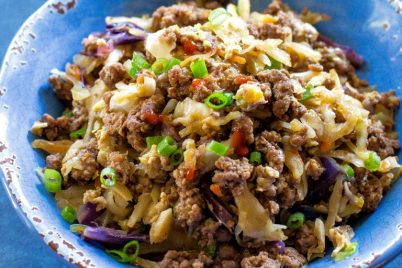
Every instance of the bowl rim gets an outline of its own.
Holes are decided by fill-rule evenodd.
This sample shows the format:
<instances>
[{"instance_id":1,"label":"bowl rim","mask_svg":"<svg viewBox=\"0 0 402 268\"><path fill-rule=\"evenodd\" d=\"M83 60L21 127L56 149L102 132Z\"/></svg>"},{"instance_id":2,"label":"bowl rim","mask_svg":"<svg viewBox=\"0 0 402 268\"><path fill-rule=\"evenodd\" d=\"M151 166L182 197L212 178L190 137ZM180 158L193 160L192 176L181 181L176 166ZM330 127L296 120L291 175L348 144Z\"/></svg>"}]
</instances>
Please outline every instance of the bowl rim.
<instances>
[{"instance_id":1,"label":"bowl rim","mask_svg":"<svg viewBox=\"0 0 402 268\"><path fill-rule=\"evenodd\" d=\"M71 252L75 246L68 242L70 241L62 240L66 247L60 249L58 244L46 236L48 229L43 227L40 223L40 219L34 217L30 217L30 209L25 208L22 200L24 196L14 189L13 188L13 181L19 178L19 169L24 168L8 163L0 163L0 179L8 198L11 202L17 215L24 223L24 224L32 235L39 235L41 241L57 254L61 262L69 267L96 267L96 265L90 263L90 261L80 252L72 257L71 256ZM0 69L0 88L4 89L4 77L6 73L10 71L11 67L8 63L12 57L13 44L23 40L24 34L24 30L35 24L41 15L49 15L49 12L46 12L47 9L52 8L61 15L67 15L69 10L75 8L78 0L47 0L38 8L23 22L14 35L9 44L3 58ZM6 140L0 140L0 159L5 159L10 155L14 156L13 152L9 150ZM65 6L70 3L73 3L74 5L61 12L56 5L60 3ZM5 105L4 99L0 94L0 104ZM5 111L0 111L1 115ZM119 267L118 263L115 267Z\"/></svg>"},{"instance_id":2,"label":"bowl rim","mask_svg":"<svg viewBox=\"0 0 402 268\"><path fill-rule=\"evenodd\" d=\"M47 245L66 261L63 263L70 266L86 267L85 258L78 259L74 259L69 256L71 250L63 249L58 249L51 245L51 241L47 243L45 234L40 233L47 229L39 227L42 225L35 224L33 219L28 216L27 211L24 211L23 205L21 200L24 196L19 196L19 192L12 189L12 181L7 173L11 167L16 175L18 179L19 171L18 173L19 166L10 167L6 164L0 162L0 179L7 196L12 203L17 214L30 232L41 237L43 242ZM13 44L21 40L23 36L24 28L36 22L38 16L46 14L46 9L55 4L60 3L67 3L72 2L76 4L77 0L47 0L26 19L15 34L10 43L7 49L2 62L0 70L0 89L3 85L4 77L11 67L7 64L12 56L12 52ZM388 263L400 254L402 253L402 244L395 243L380 255L369 262L368 267L381 267ZM13 154L7 147L5 141L0 140L0 158L6 157ZM0 97L0 103L5 105L4 99ZM68 10L64 14L61 15L68 15Z\"/></svg>"}]
</instances>

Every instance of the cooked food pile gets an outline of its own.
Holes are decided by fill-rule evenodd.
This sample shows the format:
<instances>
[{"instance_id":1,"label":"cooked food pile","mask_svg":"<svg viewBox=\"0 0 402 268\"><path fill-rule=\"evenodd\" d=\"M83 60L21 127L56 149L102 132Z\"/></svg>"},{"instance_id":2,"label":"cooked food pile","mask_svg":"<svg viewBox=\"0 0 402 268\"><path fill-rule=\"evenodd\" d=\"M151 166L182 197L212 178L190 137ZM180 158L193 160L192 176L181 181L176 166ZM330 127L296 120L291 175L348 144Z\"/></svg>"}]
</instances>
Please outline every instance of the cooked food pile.
<instances>
[{"instance_id":1,"label":"cooked food pile","mask_svg":"<svg viewBox=\"0 0 402 268\"><path fill-rule=\"evenodd\" d=\"M348 224L361 215L376 209L384 194L399 176L400 170L396 150L400 147L394 127L394 113L400 102L393 91L380 93L356 76L355 69L363 65L363 59L349 47L341 45L318 33L313 24L329 17L306 10L299 15L279 0L274 0L263 12L251 12L248 0L239 0L238 7L232 4L222 7L216 2L204 2L202 7L190 2L159 8L148 18L107 17L105 32L91 34L83 40L83 49L63 71L52 69L49 81L57 97L65 103L67 109L58 117L47 114L33 124L32 133L40 137L32 145L47 152L46 167L38 170L45 188L54 195L62 216L84 240L105 246L106 252L121 262L147 267L300 267L323 254L333 245L332 257L337 261L352 255L358 246L353 240L353 230Z\"/></svg>"}]
</instances>

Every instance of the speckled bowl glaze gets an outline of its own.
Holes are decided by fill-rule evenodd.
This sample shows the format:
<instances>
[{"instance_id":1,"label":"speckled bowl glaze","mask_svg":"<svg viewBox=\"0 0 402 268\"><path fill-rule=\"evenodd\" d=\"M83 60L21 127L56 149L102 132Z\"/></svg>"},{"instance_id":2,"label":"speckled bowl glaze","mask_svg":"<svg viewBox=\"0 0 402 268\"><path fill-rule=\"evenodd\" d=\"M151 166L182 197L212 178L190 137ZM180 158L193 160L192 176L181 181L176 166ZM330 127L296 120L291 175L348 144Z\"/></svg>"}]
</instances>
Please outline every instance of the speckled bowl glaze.
<instances>
[{"instance_id":1,"label":"speckled bowl glaze","mask_svg":"<svg viewBox=\"0 0 402 268\"><path fill-rule=\"evenodd\" d=\"M155 8L163 4L169 4L174 1L152 0L148 1L126 0L94 1L90 0L49 1L29 18L16 35L8 50L0 75L0 150L1 178L18 212L31 230L38 233L48 245L69 262L82 267L125 267L108 256L101 250L85 242L70 232L68 224L61 218L52 196L43 187L34 172L35 167L44 166L44 156L41 152L32 150L30 144L34 138L29 132L30 126L45 112L57 115L64 109L47 84L47 78L50 70L55 67L62 68L81 47L81 39L94 31L102 31L104 27L104 17L111 15L139 15L152 12ZM402 61L402 4L397 0L382 1L378 0L353 1L345 0L331 1L321 0L287 1L293 8L300 10L303 6L331 15L333 21L317 25L320 30L340 43L351 45L364 56L368 64L360 74L381 90L395 89L401 97ZM329 256L312 262L308 267L378 267L387 262L402 251L402 181L398 180L387 194L377 210L355 225L356 235L354 239L359 245L357 252L350 258L336 264ZM253 4L255 9L264 9L269 1L256 0ZM402 131L402 118L398 115L398 131Z\"/></svg>"}]
</instances>

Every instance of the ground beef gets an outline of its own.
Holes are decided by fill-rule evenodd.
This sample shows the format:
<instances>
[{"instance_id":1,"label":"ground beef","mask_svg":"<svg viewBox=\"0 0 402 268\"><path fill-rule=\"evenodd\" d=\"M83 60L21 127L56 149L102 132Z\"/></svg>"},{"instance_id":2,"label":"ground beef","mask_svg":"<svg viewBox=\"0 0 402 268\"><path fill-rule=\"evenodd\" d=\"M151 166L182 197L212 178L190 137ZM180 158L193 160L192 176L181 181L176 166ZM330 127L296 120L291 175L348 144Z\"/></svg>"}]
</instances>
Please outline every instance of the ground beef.
<instances>
[{"instance_id":1,"label":"ground beef","mask_svg":"<svg viewBox=\"0 0 402 268\"><path fill-rule=\"evenodd\" d=\"M244 135L244 139L247 144L251 144L254 143L254 133L253 122L249 116L243 115L241 118L233 122L232 128L232 132L239 132L243 134Z\"/></svg>"},{"instance_id":2,"label":"ground beef","mask_svg":"<svg viewBox=\"0 0 402 268\"><path fill-rule=\"evenodd\" d=\"M56 119L52 116L48 114L45 113L40 121L43 122L47 123L47 127L43 129L43 134L47 139L52 141L57 139L67 137L70 132L70 128L69 119L67 116L63 116L59 117Z\"/></svg>"},{"instance_id":3,"label":"ground beef","mask_svg":"<svg viewBox=\"0 0 402 268\"><path fill-rule=\"evenodd\" d=\"M297 149L301 149L302 146L306 143L307 139L307 132L308 130L306 126L299 131L295 133L292 134L289 139L289 144L293 147Z\"/></svg>"},{"instance_id":4,"label":"ground beef","mask_svg":"<svg viewBox=\"0 0 402 268\"><path fill-rule=\"evenodd\" d=\"M206 60L208 70L210 74L205 78L203 80L208 88L212 91L219 91L223 89L227 91L234 92L238 89L238 85L235 82L235 78L239 76L238 69L234 68L232 64L225 62L218 62L211 59ZM216 43L216 40L212 40L211 43Z\"/></svg>"},{"instance_id":5,"label":"ground beef","mask_svg":"<svg viewBox=\"0 0 402 268\"><path fill-rule=\"evenodd\" d=\"M280 206L279 205L276 201L272 200L270 200L268 196L264 196L263 194L258 194L257 197L261 204L269 214L270 215L274 215L278 214L280 210Z\"/></svg>"},{"instance_id":6,"label":"ground beef","mask_svg":"<svg viewBox=\"0 0 402 268\"><path fill-rule=\"evenodd\" d=\"M235 195L235 192L240 191L239 194L242 190L242 188L245 184L243 183L250 178L252 174L253 170L253 165L249 164L248 159L243 157L241 160L233 159L226 157L221 157L214 163L217 168L212 179L213 183L218 183L224 188L231 190Z\"/></svg>"},{"instance_id":7,"label":"ground beef","mask_svg":"<svg viewBox=\"0 0 402 268\"><path fill-rule=\"evenodd\" d=\"M43 135L49 140L53 140L67 138L70 132L77 130L82 127L87 123L88 117L88 113L85 107L77 105L73 108L72 113L73 114L70 118L66 115L61 116L56 119L52 116L48 114L44 114L40 121L48 124L48 126L43 129Z\"/></svg>"},{"instance_id":8,"label":"ground beef","mask_svg":"<svg viewBox=\"0 0 402 268\"><path fill-rule=\"evenodd\" d=\"M307 176L311 177L315 180L317 180L325 170L320 160L320 159L315 157L308 160L305 165L305 168Z\"/></svg>"},{"instance_id":9,"label":"ground beef","mask_svg":"<svg viewBox=\"0 0 402 268\"><path fill-rule=\"evenodd\" d=\"M377 152L379 156L383 159L387 157L395 154L395 150L400 148L400 144L398 140L388 138L387 134L384 129L384 127L380 121L375 121L369 125L368 130L368 149Z\"/></svg>"},{"instance_id":10,"label":"ground beef","mask_svg":"<svg viewBox=\"0 0 402 268\"><path fill-rule=\"evenodd\" d=\"M51 75L48 80L48 81L51 85L57 97L61 100L67 101L71 101L72 99L72 95L71 90L73 87L73 83L67 80L62 79L60 76L56 75Z\"/></svg>"},{"instance_id":11,"label":"ground beef","mask_svg":"<svg viewBox=\"0 0 402 268\"><path fill-rule=\"evenodd\" d=\"M118 63L112 63L107 65L100 71L99 76L100 74L100 79L104 81L105 84L108 88L113 89L115 88L115 84L123 80L127 73L127 71L123 65L121 63L117 62Z\"/></svg>"},{"instance_id":12,"label":"ground beef","mask_svg":"<svg viewBox=\"0 0 402 268\"><path fill-rule=\"evenodd\" d=\"M146 146L144 138L141 133L140 133L133 131L134 132L129 132L127 135L127 141L131 146L132 148L138 152L140 152L146 149Z\"/></svg>"},{"instance_id":13,"label":"ground beef","mask_svg":"<svg viewBox=\"0 0 402 268\"><path fill-rule=\"evenodd\" d=\"M283 27L282 26L270 23L261 23L257 24L249 22L248 24L248 28L250 32L250 34L257 38L258 39L264 40L269 38L280 39L285 40L287 36L289 36L291 32L291 30Z\"/></svg>"},{"instance_id":14,"label":"ground beef","mask_svg":"<svg viewBox=\"0 0 402 268\"><path fill-rule=\"evenodd\" d=\"M218 247L218 248L216 256L217 258L218 259L222 261L225 260L231 260L236 261L238 262L241 257L241 256L237 250L231 245L227 244L223 244Z\"/></svg>"},{"instance_id":15,"label":"ground beef","mask_svg":"<svg viewBox=\"0 0 402 268\"><path fill-rule=\"evenodd\" d=\"M210 218L201 223L196 229L193 235L194 239L197 241L200 248L204 248L208 246L208 245L212 245L215 244L215 235L218 229L221 224Z\"/></svg>"},{"instance_id":16,"label":"ground beef","mask_svg":"<svg viewBox=\"0 0 402 268\"><path fill-rule=\"evenodd\" d=\"M292 102L297 102L297 100L294 100L293 95L294 89L290 79L289 74L286 70L264 70L266 71L258 72L257 76L259 80L265 83L270 83L272 89L274 100L272 108L274 115L280 119L286 119L285 115L291 106ZM295 105L291 107L296 109L299 105L295 106Z\"/></svg>"},{"instance_id":17,"label":"ground beef","mask_svg":"<svg viewBox=\"0 0 402 268\"><path fill-rule=\"evenodd\" d=\"M281 207L288 208L292 207L296 200L296 190L293 188L286 187L288 188L284 188L280 195L280 199Z\"/></svg>"},{"instance_id":18,"label":"ground beef","mask_svg":"<svg viewBox=\"0 0 402 268\"><path fill-rule=\"evenodd\" d=\"M228 242L232 239L232 235L229 230L225 227L220 227L217 231L215 235L216 237L216 241L219 242Z\"/></svg>"},{"instance_id":19,"label":"ground beef","mask_svg":"<svg viewBox=\"0 0 402 268\"><path fill-rule=\"evenodd\" d=\"M328 70L335 69L339 76L348 76L349 73L354 73L354 68L347 59L344 53L341 49L337 48L328 47L324 44L319 44L321 43L317 41L316 46L318 46L317 50L321 53L322 56L319 62L323 67L326 72L330 72Z\"/></svg>"},{"instance_id":20,"label":"ground beef","mask_svg":"<svg viewBox=\"0 0 402 268\"><path fill-rule=\"evenodd\" d=\"M277 256L277 260L285 267L293 268L297 268L302 267L305 263L306 265L307 262L306 258L302 255L295 249L291 247L286 247L285 252L283 255L279 255Z\"/></svg>"},{"instance_id":21,"label":"ground beef","mask_svg":"<svg viewBox=\"0 0 402 268\"><path fill-rule=\"evenodd\" d=\"M363 209L368 212L374 211L378 206L383 197L383 187L381 182L378 178L373 175L369 175L368 179L364 179L358 180L358 188L359 192L363 195L364 203Z\"/></svg>"},{"instance_id":22,"label":"ground beef","mask_svg":"<svg viewBox=\"0 0 402 268\"><path fill-rule=\"evenodd\" d=\"M161 134L163 136L169 136L173 138L174 140L178 141L178 142L183 140L183 138L179 136L178 132L174 126L168 120L164 120L162 123L162 127Z\"/></svg>"},{"instance_id":23,"label":"ground beef","mask_svg":"<svg viewBox=\"0 0 402 268\"><path fill-rule=\"evenodd\" d=\"M284 9L282 0L273 0L264 11L265 14L276 15L279 11Z\"/></svg>"},{"instance_id":24,"label":"ground beef","mask_svg":"<svg viewBox=\"0 0 402 268\"><path fill-rule=\"evenodd\" d=\"M87 38L84 38L83 41L83 51L80 53L87 56L94 56L98 53L97 52L99 46L98 43L99 37L96 35L91 35Z\"/></svg>"},{"instance_id":25,"label":"ground beef","mask_svg":"<svg viewBox=\"0 0 402 268\"><path fill-rule=\"evenodd\" d=\"M170 87L168 89L168 97L171 98L175 99L182 100L191 95L190 89L192 81L192 77L191 73L188 68L181 67L178 65L172 68L168 73L168 79Z\"/></svg>"},{"instance_id":26,"label":"ground beef","mask_svg":"<svg viewBox=\"0 0 402 268\"><path fill-rule=\"evenodd\" d=\"M70 132L77 130L84 126L88 121L88 112L86 108L84 106L80 105L75 105L72 110L73 117L69 118L69 128Z\"/></svg>"},{"instance_id":27,"label":"ground beef","mask_svg":"<svg viewBox=\"0 0 402 268\"><path fill-rule=\"evenodd\" d=\"M165 253L163 260L159 263L161 268L202 268L212 264L213 262L211 258L201 251L197 257L185 251L180 251L170 250Z\"/></svg>"},{"instance_id":28,"label":"ground beef","mask_svg":"<svg viewBox=\"0 0 402 268\"><path fill-rule=\"evenodd\" d=\"M62 166L63 155L59 153L55 153L57 154L51 154L46 157L46 168L54 169L56 170L60 170Z\"/></svg>"},{"instance_id":29,"label":"ground beef","mask_svg":"<svg viewBox=\"0 0 402 268\"><path fill-rule=\"evenodd\" d=\"M293 181L293 176L288 172L283 172L277 180L276 179L275 185L278 194L277 198L277 202L278 202L281 208L289 208L294 205L295 202L300 200L297 199L298 197L296 189L290 182Z\"/></svg>"},{"instance_id":30,"label":"ground beef","mask_svg":"<svg viewBox=\"0 0 402 268\"><path fill-rule=\"evenodd\" d=\"M145 121L145 114L148 113L159 114L163 108L164 104L164 96L157 94L143 101L141 105L136 107L129 112L126 119L125 123L127 131L127 138L128 142L134 149L138 151L142 151L146 148L145 139L145 134L151 131L154 127L153 125Z\"/></svg>"},{"instance_id":31,"label":"ground beef","mask_svg":"<svg viewBox=\"0 0 402 268\"><path fill-rule=\"evenodd\" d=\"M285 158L283 150L279 147L278 143L281 142L281 138L280 134L274 131L264 131L256 137L255 142L256 149L261 152L265 155L265 159L270 166L280 172L282 172L284 165Z\"/></svg>"},{"instance_id":32,"label":"ground beef","mask_svg":"<svg viewBox=\"0 0 402 268\"><path fill-rule=\"evenodd\" d=\"M244 268L279 268L281 267L281 263L280 263L276 260L270 258L267 252L266 252L261 251L257 256L253 256L244 258L241 262L241 267Z\"/></svg>"},{"instance_id":33,"label":"ground beef","mask_svg":"<svg viewBox=\"0 0 402 268\"><path fill-rule=\"evenodd\" d=\"M376 114L377 110L381 110L385 107L387 109L393 110L397 108L400 104L400 100L395 94L394 90L388 91L390 92L381 93L374 91L364 94L361 93L355 89L347 87L345 87L345 93L361 101L365 109L369 110L371 114ZM380 104L383 107L379 107Z\"/></svg>"},{"instance_id":34,"label":"ground beef","mask_svg":"<svg viewBox=\"0 0 402 268\"><path fill-rule=\"evenodd\" d=\"M284 10L285 11L279 11L277 15L278 19L277 25L289 27L290 28L292 40L295 42L303 42L311 44L318 38L318 34L314 27L302 21L299 16L295 14Z\"/></svg>"},{"instance_id":35,"label":"ground beef","mask_svg":"<svg viewBox=\"0 0 402 268\"><path fill-rule=\"evenodd\" d=\"M123 137L125 136L125 132L126 114L123 112L112 112L110 113L106 113L104 117L102 119L104 126L105 131L111 136L119 136Z\"/></svg>"},{"instance_id":36,"label":"ground beef","mask_svg":"<svg viewBox=\"0 0 402 268\"><path fill-rule=\"evenodd\" d=\"M214 268L238 268L239 266L239 265L236 261L232 260L222 260L220 263L215 265Z\"/></svg>"},{"instance_id":37,"label":"ground beef","mask_svg":"<svg viewBox=\"0 0 402 268\"><path fill-rule=\"evenodd\" d=\"M383 104L386 108L391 109L395 109L399 107L400 105L400 99L395 94L395 90L390 90L389 92L381 93L381 104Z\"/></svg>"},{"instance_id":38,"label":"ground beef","mask_svg":"<svg viewBox=\"0 0 402 268\"><path fill-rule=\"evenodd\" d=\"M111 152L108 156L107 163L108 167L112 167L117 173L118 175L118 179L122 181L122 183L126 184L134 173L134 164L128 160L127 155L128 154L124 154L117 152Z\"/></svg>"},{"instance_id":39,"label":"ground beef","mask_svg":"<svg viewBox=\"0 0 402 268\"><path fill-rule=\"evenodd\" d=\"M209 11L205 9L196 7L194 3L190 2L190 3L174 5L167 7L163 6L158 8L152 15L152 31L156 31L160 29L165 28L169 26L176 25L181 26L179 27L193 25L197 23L202 23L207 22L209 13Z\"/></svg>"},{"instance_id":40,"label":"ground beef","mask_svg":"<svg viewBox=\"0 0 402 268\"><path fill-rule=\"evenodd\" d=\"M185 251L177 251L171 250L166 252L163 259L160 264L160 268L177 268L188 267L192 267L192 265L191 265L194 261L195 260L191 258L189 253Z\"/></svg>"},{"instance_id":41,"label":"ground beef","mask_svg":"<svg viewBox=\"0 0 402 268\"><path fill-rule=\"evenodd\" d=\"M97 159L97 154L98 152L97 147L97 143L95 139L92 139L86 146L79 151L76 157L79 159L83 168L82 170L73 168L71 171L70 176L73 179L79 181L87 181L92 180L97 173L99 166Z\"/></svg>"},{"instance_id":42,"label":"ground beef","mask_svg":"<svg viewBox=\"0 0 402 268\"><path fill-rule=\"evenodd\" d=\"M304 223L297 231L296 236L296 243L295 247L301 254L306 255L309 248L313 247L316 243L316 239L313 232L313 224ZM311 223L313 222L308 222Z\"/></svg>"},{"instance_id":43,"label":"ground beef","mask_svg":"<svg viewBox=\"0 0 402 268\"><path fill-rule=\"evenodd\" d=\"M200 223L200 222L204 217L203 212L202 212L205 205L204 199L202 197L199 189L195 187L191 188L187 187L178 187L179 198L175 207L176 215L176 220L181 226L186 228L195 226Z\"/></svg>"}]
</instances>

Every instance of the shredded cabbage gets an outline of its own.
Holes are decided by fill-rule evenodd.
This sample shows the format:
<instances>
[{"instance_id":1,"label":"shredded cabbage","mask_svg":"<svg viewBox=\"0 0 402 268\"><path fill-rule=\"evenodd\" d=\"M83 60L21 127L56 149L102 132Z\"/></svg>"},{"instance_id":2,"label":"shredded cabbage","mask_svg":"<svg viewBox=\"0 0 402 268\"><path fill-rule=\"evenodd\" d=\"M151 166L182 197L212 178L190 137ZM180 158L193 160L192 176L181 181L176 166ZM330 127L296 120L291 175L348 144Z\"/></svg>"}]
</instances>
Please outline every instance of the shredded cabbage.
<instances>
[{"instance_id":1,"label":"shredded cabbage","mask_svg":"<svg viewBox=\"0 0 402 268\"><path fill-rule=\"evenodd\" d=\"M174 221L172 208L168 208L160 213L159 217L156 221L152 223L150 231L150 244L159 243L167 239Z\"/></svg>"},{"instance_id":2,"label":"shredded cabbage","mask_svg":"<svg viewBox=\"0 0 402 268\"><path fill-rule=\"evenodd\" d=\"M91 96L91 94L88 89L87 89L81 84L83 83L65 72L60 71L56 69L52 69L54 70L51 70L51 74L56 75L65 80L67 80L73 83L73 87L71 90L73 100L78 101L84 100L90 96Z\"/></svg>"},{"instance_id":3,"label":"shredded cabbage","mask_svg":"<svg viewBox=\"0 0 402 268\"><path fill-rule=\"evenodd\" d=\"M321 54L317 51L312 49L307 43L287 42L282 45L289 51L287 52L296 53L299 57L304 58L309 58L316 62L318 62L321 58Z\"/></svg>"},{"instance_id":4,"label":"shredded cabbage","mask_svg":"<svg viewBox=\"0 0 402 268\"><path fill-rule=\"evenodd\" d=\"M129 211L128 207L127 207L130 201L132 201L133 197L131 192L125 185L118 182L117 181L116 185L106 190L104 196L107 202L106 207L108 211L112 213L116 216L120 218L124 218L128 213Z\"/></svg>"},{"instance_id":5,"label":"shredded cabbage","mask_svg":"<svg viewBox=\"0 0 402 268\"><path fill-rule=\"evenodd\" d=\"M292 174L294 179L299 182L304 172L304 163L297 149L296 149L292 146L289 143L289 136L285 136L283 139L284 145L285 165L288 167Z\"/></svg>"},{"instance_id":6,"label":"shredded cabbage","mask_svg":"<svg viewBox=\"0 0 402 268\"><path fill-rule=\"evenodd\" d=\"M150 53L157 59L164 58L168 59L172 58L171 51L175 49L176 45L174 41L170 43L164 38L163 37L167 29L162 29L154 33L148 35L145 42L145 46L146 50ZM178 30L178 26L171 26L177 28Z\"/></svg>"},{"instance_id":7,"label":"shredded cabbage","mask_svg":"<svg viewBox=\"0 0 402 268\"><path fill-rule=\"evenodd\" d=\"M316 246L314 247L309 248L307 252L307 259L310 260L316 257L322 257L325 253L325 229L323 221L319 218L316 218L314 225L314 229L313 232L317 242Z\"/></svg>"},{"instance_id":8,"label":"shredded cabbage","mask_svg":"<svg viewBox=\"0 0 402 268\"><path fill-rule=\"evenodd\" d=\"M60 153L63 155L65 155L73 143L71 140L64 140L50 141L41 139L37 139L32 142L31 146L36 149L40 149L45 151L50 154L53 154Z\"/></svg>"},{"instance_id":9,"label":"shredded cabbage","mask_svg":"<svg viewBox=\"0 0 402 268\"><path fill-rule=\"evenodd\" d=\"M337 254L341 252L341 250L342 250L351 245L351 241L349 241L353 238L354 234L353 229L348 225L343 225L333 228L329 229L328 233L328 237L335 247L331 255L332 257L336 257Z\"/></svg>"},{"instance_id":10,"label":"shredded cabbage","mask_svg":"<svg viewBox=\"0 0 402 268\"><path fill-rule=\"evenodd\" d=\"M110 100L110 109L116 111L124 111L128 112L134 107L139 104L142 99L143 98L151 96L155 93L156 87L156 83L155 79L147 76L143 76L143 80L142 83L138 83L136 84L132 83L128 84L128 85L122 82L117 83L115 87L119 90L115 92Z\"/></svg>"},{"instance_id":11,"label":"shredded cabbage","mask_svg":"<svg viewBox=\"0 0 402 268\"><path fill-rule=\"evenodd\" d=\"M342 179L341 178L337 178L336 182L333 188L328 204L328 214L327 218L325 222L325 229L326 233L334 226L335 222L339 209L340 202L341 202L343 187Z\"/></svg>"},{"instance_id":12,"label":"shredded cabbage","mask_svg":"<svg viewBox=\"0 0 402 268\"><path fill-rule=\"evenodd\" d=\"M238 208L238 224L236 228L242 231L244 236L250 237L260 241L264 241L265 240L269 241L286 240L287 237L284 234L282 230L287 227L277 224L273 224L269 216L264 208L260 203L256 197L249 191L247 187L243 187L246 189L239 195L234 195L235 202Z\"/></svg>"},{"instance_id":13,"label":"shredded cabbage","mask_svg":"<svg viewBox=\"0 0 402 268\"><path fill-rule=\"evenodd\" d=\"M68 176L68 175L72 170L73 169L83 170L84 168L83 164L78 156L79 151L84 148L85 148L86 144L81 140L77 140L71 145L66 153L65 157L63 158L61 172L65 180L67 180Z\"/></svg>"},{"instance_id":14,"label":"shredded cabbage","mask_svg":"<svg viewBox=\"0 0 402 268\"><path fill-rule=\"evenodd\" d=\"M184 137L194 133L201 135L201 136L206 135L212 130L219 130L221 126L226 124L233 120L240 119L241 113L237 111L231 112L224 117L218 117L217 114L213 110L203 103L195 101L190 98L186 98L185 100L177 104L173 114L173 119L172 124L175 125L181 124L185 127L179 131L179 136Z\"/></svg>"}]
</instances>

